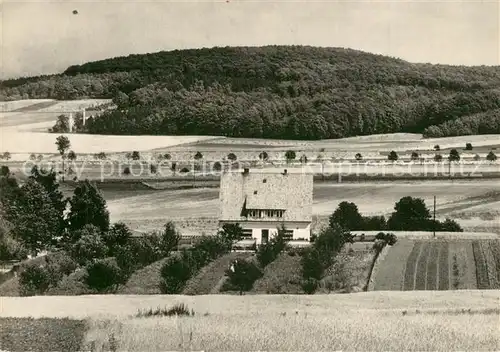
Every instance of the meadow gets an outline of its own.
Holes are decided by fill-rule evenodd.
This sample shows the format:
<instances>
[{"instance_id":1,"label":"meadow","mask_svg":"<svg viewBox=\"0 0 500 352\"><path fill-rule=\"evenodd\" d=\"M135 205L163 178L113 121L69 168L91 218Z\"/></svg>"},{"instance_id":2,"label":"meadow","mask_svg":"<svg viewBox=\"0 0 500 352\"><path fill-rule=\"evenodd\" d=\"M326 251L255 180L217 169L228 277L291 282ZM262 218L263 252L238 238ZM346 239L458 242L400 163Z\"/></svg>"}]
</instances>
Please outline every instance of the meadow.
<instances>
[{"instance_id":1,"label":"meadow","mask_svg":"<svg viewBox=\"0 0 500 352\"><path fill-rule=\"evenodd\" d=\"M0 317L69 318L86 323L81 341L82 348L98 351L110 350L110 344L118 351L139 351L192 350L218 351L239 350L278 350L282 351L303 350L364 350L377 351L398 350L415 351L432 350L439 351L462 350L486 351L497 350L500 346L498 330L500 291L463 290L450 292L429 291L399 292L373 292L344 295L309 295L185 296L129 296L123 295L58 297L5 298ZM167 308L182 303L195 312L194 316L140 318L135 316L139 310L161 307ZM49 330L59 320L46 319L44 323L46 336L50 337L57 332ZM35 346L41 343L26 333L24 348L30 342ZM0 319L0 324L15 324L16 319ZM0 348L8 349L9 339L2 339ZM23 337L23 324L15 333Z\"/></svg>"}]
</instances>

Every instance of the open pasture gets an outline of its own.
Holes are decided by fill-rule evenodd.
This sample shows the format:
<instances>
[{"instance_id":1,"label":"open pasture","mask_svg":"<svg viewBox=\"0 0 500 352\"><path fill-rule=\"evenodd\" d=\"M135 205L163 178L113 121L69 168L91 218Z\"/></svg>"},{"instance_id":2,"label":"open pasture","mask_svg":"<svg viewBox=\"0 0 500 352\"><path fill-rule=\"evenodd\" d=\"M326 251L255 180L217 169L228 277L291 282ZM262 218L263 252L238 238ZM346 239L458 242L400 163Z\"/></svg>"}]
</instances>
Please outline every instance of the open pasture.
<instances>
[{"instance_id":1,"label":"open pasture","mask_svg":"<svg viewBox=\"0 0 500 352\"><path fill-rule=\"evenodd\" d=\"M447 292L432 291L422 292L373 292L344 295L266 295L230 296L222 295L190 296L106 295L102 296L5 298L0 317L35 317L85 319L81 350L89 350L92 344L97 351L108 350L111 335L118 351L213 350L408 350L497 350L499 346L498 329L500 291L464 291ZM192 317L134 318L138 310L160 307L170 307L178 303L184 303L196 313ZM24 324L17 324L16 334L25 337L25 350L29 340L34 345L40 343L23 329ZM52 340L51 320L46 318L45 332ZM1 319L1 324L15 324L18 319ZM2 339L2 349L8 349L11 339Z\"/></svg>"}]
</instances>

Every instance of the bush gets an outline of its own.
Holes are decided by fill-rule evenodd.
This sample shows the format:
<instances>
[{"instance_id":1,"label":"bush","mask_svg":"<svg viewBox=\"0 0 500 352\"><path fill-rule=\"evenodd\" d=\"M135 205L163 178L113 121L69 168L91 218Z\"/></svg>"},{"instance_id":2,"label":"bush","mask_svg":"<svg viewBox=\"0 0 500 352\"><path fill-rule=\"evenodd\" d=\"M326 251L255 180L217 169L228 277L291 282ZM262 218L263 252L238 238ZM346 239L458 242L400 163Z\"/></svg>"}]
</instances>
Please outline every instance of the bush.
<instances>
[{"instance_id":1,"label":"bush","mask_svg":"<svg viewBox=\"0 0 500 352\"><path fill-rule=\"evenodd\" d=\"M359 153L358 152L355 156L355 158L357 161L361 161L363 158L361 154Z\"/></svg>"},{"instance_id":2,"label":"bush","mask_svg":"<svg viewBox=\"0 0 500 352\"><path fill-rule=\"evenodd\" d=\"M167 294L173 294L180 293L184 287L186 283L191 277L193 272L192 268L189 264L189 260L187 258L188 255L185 250L181 256L182 257L173 257L168 259L163 265L160 272L161 276L160 289L162 293Z\"/></svg>"},{"instance_id":3,"label":"bush","mask_svg":"<svg viewBox=\"0 0 500 352\"><path fill-rule=\"evenodd\" d=\"M71 256L81 265L85 265L94 260L105 257L109 251L104 242L102 238L100 233L97 228L91 225L86 225L86 228L89 227L93 229L93 231L84 233L80 239L71 247Z\"/></svg>"},{"instance_id":4,"label":"bush","mask_svg":"<svg viewBox=\"0 0 500 352\"><path fill-rule=\"evenodd\" d=\"M465 150L469 150L467 151L473 150L473 147L471 143L466 143L466 145Z\"/></svg>"},{"instance_id":5,"label":"bush","mask_svg":"<svg viewBox=\"0 0 500 352\"><path fill-rule=\"evenodd\" d=\"M226 284L225 290L230 290L239 291L241 295L242 291L250 291L255 281L263 276L263 272L253 262L249 262L242 260L237 260L233 265L233 270L229 270L225 273L228 277L228 280Z\"/></svg>"},{"instance_id":6,"label":"bush","mask_svg":"<svg viewBox=\"0 0 500 352\"><path fill-rule=\"evenodd\" d=\"M313 278L319 280L323 274L325 268L324 267L322 257L318 250L314 248L311 248L302 256L301 260L302 272L302 276L306 279Z\"/></svg>"},{"instance_id":7,"label":"bush","mask_svg":"<svg viewBox=\"0 0 500 352\"><path fill-rule=\"evenodd\" d=\"M107 232L102 233L102 240L107 248L109 257L114 255L118 248L123 247L128 245L132 236L132 232L127 225L121 222L117 222Z\"/></svg>"},{"instance_id":8,"label":"bush","mask_svg":"<svg viewBox=\"0 0 500 352\"><path fill-rule=\"evenodd\" d=\"M2 165L0 169L0 176L8 176L10 174L10 170L8 166Z\"/></svg>"},{"instance_id":9,"label":"bush","mask_svg":"<svg viewBox=\"0 0 500 352\"><path fill-rule=\"evenodd\" d=\"M124 176L125 175L129 175L131 174L131 170L129 166L126 166L123 171Z\"/></svg>"},{"instance_id":10,"label":"bush","mask_svg":"<svg viewBox=\"0 0 500 352\"><path fill-rule=\"evenodd\" d=\"M170 308L162 308L158 307L156 310L151 309L147 310L139 310L135 317L141 318L146 317L159 317L182 316L195 316L194 310L189 310L188 305L182 304L177 304Z\"/></svg>"},{"instance_id":11,"label":"bush","mask_svg":"<svg viewBox=\"0 0 500 352\"><path fill-rule=\"evenodd\" d=\"M23 296L41 295L49 288L50 284L50 279L49 274L45 267L32 263L28 263L30 264L25 265L19 275L20 293Z\"/></svg>"},{"instance_id":12,"label":"bush","mask_svg":"<svg viewBox=\"0 0 500 352\"><path fill-rule=\"evenodd\" d=\"M377 253L379 253L387 244L387 242L383 239L376 239L376 240L373 245L372 248Z\"/></svg>"},{"instance_id":13,"label":"bush","mask_svg":"<svg viewBox=\"0 0 500 352\"><path fill-rule=\"evenodd\" d=\"M168 256L171 251L176 249L178 245L181 238L181 234L176 228L173 222L169 221L164 225L164 229L160 236L160 249L164 257Z\"/></svg>"},{"instance_id":14,"label":"bush","mask_svg":"<svg viewBox=\"0 0 500 352\"><path fill-rule=\"evenodd\" d=\"M443 158L441 154L436 154L434 157L434 161L438 162L442 162Z\"/></svg>"},{"instance_id":15,"label":"bush","mask_svg":"<svg viewBox=\"0 0 500 352\"><path fill-rule=\"evenodd\" d=\"M29 253L27 249L18 241L13 238L9 235L3 235L0 241L0 261L18 260L22 260L26 259Z\"/></svg>"},{"instance_id":16,"label":"bush","mask_svg":"<svg viewBox=\"0 0 500 352\"><path fill-rule=\"evenodd\" d=\"M316 291L319 286L319 282L317 279L313 278L309 278L307 279L302 281L302 285L301 283L302 288L306 294L312 294Z\"/></svg>"},{"instance_id":17,"label":"bush","mask_svg":"<svg viewBox=\"0 0 500 352\"><path fill-rule=\"evenodd\" d=\"M366 217L362 217L362 226L363 230L368 231L375 231L386 230L387 228L387 222L384 216L371 216Z\"/></svg>"},{"instance_id":18,"label":"bush","mask_svg":"<svg viewBox=\"0 0 500 352\"><path fill-rule=\"evenodd\" d=\"M264 269L267 265L275 260L282 250L286 248L286 242L284 236L284 228L278 230L278 234L275 236L268 242L264 244L261 244L257 250L256 256L259 263Z\"/></svg>"},{"instance_id":19,"label":"bush","mask_svg":"<svg viewBox=\"0 0 500 352\"><path fill-rule=\"evenodd\" d=\"M146 234L140 237L131 239L130 243L127 247L132 256L132 262L139 267L145 266L150 264L162 258L163 257L161 248L161 239L157 233L149 233L151 234Z\"/></svg>"},{"instance_id":20,"label":"bush","mask_svg":"<svg viewBox=\"0 0 500 352\"><path fill-rule=\"evenodd\" d=\"M444 222L440 223L440 227L439 225L441 231L450 232L463 232L463 230L461 226L454 220L447 218L446 219Z\"/></svg>"},{"instance_id":21,"label":"bush","mask_svg":"<svg viewBox=\"0 0 500 352\"><path fill-rule=\"evenodd\" d=\"M435 145L434 148L435 151L440 151L440 146L439 145Z\"/></svg>"},{"instance_id":22,"label":"bush","mask_svg":"<svg viewBox=\"0 0 500 352\"><path fill-rule=\"evenodd\" d=\"M387 244L392 246L393 245L397 242L397 238L395 234L389 233L379 232L375 237L376 240L378 240L382 241Z\"/></svg>"},{"instance_id":23,"label":"bush","mask_svg":"<svg viewBox=\"0 0 500 352\"><path fill-rule=\"evenodd\" d=\"M78 266L76 262L68 255L65 253L58 253L52 256L45 256L46 267L45 265L49 278L49 282L51 287L56 287L61 280L62 280L64 276L68 276L76 270Z\"/></svg>"},{"instance_id":24,"label":"bush","mask_svg":"<svg viewBox=\"0 0 500 352\"><path fill-rule=\"evenodd\" d=\"M85 280L86 284L91 288L96 290L99 292L104 292L110 290L114 288L118 285L124 283L125 279L121 270L117 263L116 258L107 258L103 259L100 259L86 266L87 274Z\"/></svg>"}]
</instances>

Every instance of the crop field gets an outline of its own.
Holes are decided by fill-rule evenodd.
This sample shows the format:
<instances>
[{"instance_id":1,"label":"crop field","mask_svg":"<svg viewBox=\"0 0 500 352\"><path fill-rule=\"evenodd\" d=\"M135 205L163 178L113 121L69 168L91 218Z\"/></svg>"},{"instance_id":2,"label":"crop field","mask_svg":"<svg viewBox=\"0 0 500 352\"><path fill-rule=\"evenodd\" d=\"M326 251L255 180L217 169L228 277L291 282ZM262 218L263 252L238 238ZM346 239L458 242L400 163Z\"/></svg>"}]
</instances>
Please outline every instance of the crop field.
<instances>
[{"instance_id":1,"label":"crop field","mask_svg":"<svg viewBox=\"0 0 500 352\"><path fill-rule=\"evenodd\" d=\"M464 291L445 292L436 291L412 292L373 292L344 295L261 295L235 296L218 295L190 296L106 295L100 296L5 298L0 320L2 334L0 349L14 351L37 350L42 351L75 349L100 351L110 350L110 341L117 351L218 350L366 350L374 351L401 350L421 351L426 350L498 350L499 291ZM190 317L165 317L139 318L134 316L139 309L169 307L182 302L196 313ZM73 338L62 339L61 331ZM26 320L27 317L46 319ZM8 338L10 331L16 338ZM80 348L75 348L75 343L81 343Z\"/></svg>"},{"instance_id":2,"label":"crop field","mask_svg":"<svg viewBox=\"0 0 500 352\"><path fill-rule=\"evenodd\" d=\"M500 245L500 240L446 240L435 239L437 240L414 241L404 240L397 243L388 253L374 279L376 283L373 290L402 290L406 291L421 290L485 289L499 289L499 269L498 256Z\"/></svg>"},{"instance_id":3,"label":"crop field","mask_svg":"<svg viewBox=\"0 0 500 352\"><path fill-rule=\"evenodd\" d=\"M484 224L491 226L490 232L499 227L497 222L500 212L499 192L497 181L483 181L459 181L386 182L346 183L336 184L318 183L314 184L313 205L313 214L322 217L331 215L341 201L350 201L356 204L363 215L387 215L392 212L396 201L405 196L422 197L428 206L432 210L433 202L432 194L437 196L437 217L441 218L458 213L462 214L458 221L462 218L469 222L474 221L473 226L480 226ZM121 220L129 223L136 228L155 228L162 225L167 219L178 221L200 218L216 220L218 216L219 203L219 190L215 188L197 188L197 189L145 191L141 192L123 189L118 190L108 189L103 191L108 203L112 221L117 221ZM473 212L468 213L468 207L481 207ZM189 223L184 222L185 230L189 232ZM192 226L193 231L197 230ZM200 225L198 221L196 226Z\"/></svg>"}]
</instances>

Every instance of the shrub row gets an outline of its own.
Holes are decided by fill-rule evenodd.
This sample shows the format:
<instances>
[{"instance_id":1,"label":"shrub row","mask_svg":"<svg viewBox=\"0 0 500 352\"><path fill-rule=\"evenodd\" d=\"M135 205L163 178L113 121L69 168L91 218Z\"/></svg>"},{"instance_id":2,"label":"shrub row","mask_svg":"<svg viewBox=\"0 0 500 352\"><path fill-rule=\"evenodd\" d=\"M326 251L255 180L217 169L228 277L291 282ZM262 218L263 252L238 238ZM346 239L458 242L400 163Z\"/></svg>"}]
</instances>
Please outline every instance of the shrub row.
<instances>
[{"instance_id":1,"label":"shrub row","mask_svg":"<svg viewBox=\"0 0 500 352\"><path fill-rule=\"evenodd\" d=\"M335 223L331 223L330 226L322 230L320 234L316 236L312 247L307 249L301 259L303 280L302 283L302 287L305 293L311 294L315 292L319 285L319 281L323 275L324 271L333 264L335 257L341 250L346 243L353 243L353 236L348 232Z\"/></svg>"},{"instance_id":2,"label":"shrub row","mask_svg":"<svg viewBox=\"0 0 500 352\"><path fill-rule=\"evenodd\" d=\"M102 232L91 225L87 225L81 230L73 234L74 242L66 246L66 251L62 252L54 259L47 257L44 264L29 264L21 270L20 281L21 295L31 295L42 294L52 288L56 288L63 277L69 275L78 267L84 269L85 275L80 276L75 284L83 284L92 290L99 292L112 292L121 284L125 283L133 272L156 261L168 256L171 251L176 248L181 235L170 222L165 225L164 231L146 234L140 237L131 237L131 231L123 224L117 223L108 232Z\"/></svg>"},{"instance_id":3,"label":"shrub row","mask_svg":"<svg viewBox=\"0 0 500 352\"><path fill-rule=\"evenodd\" d=\"M163 294L176 294L181 292L188 280L196 274L201 268L220 256L230 251L231 247L219 234L215 236L203 236L192 248L180 250L179 255L171 256L161 268L161 274L160 289Z\"/></svg>"},{"instance_id":4,"label":"shrub row","mask_svg":"<svg viewBox=\"0 0 500 352\"><path fill-rule=\"evenodd\" d=\"M267 242L260 245L257 249L256 257L257 263L250 261L236 261L233 265L232 270L227 270L226 273L228 279L224 284L222 288L223 291L239 291L241 294L252 289L254 282L264 276L263 269L277 258L281 252L287 248L287 244L285 238L286 228L283 226L277 229L277 234Z\"/></svg>"}]
</instances>

